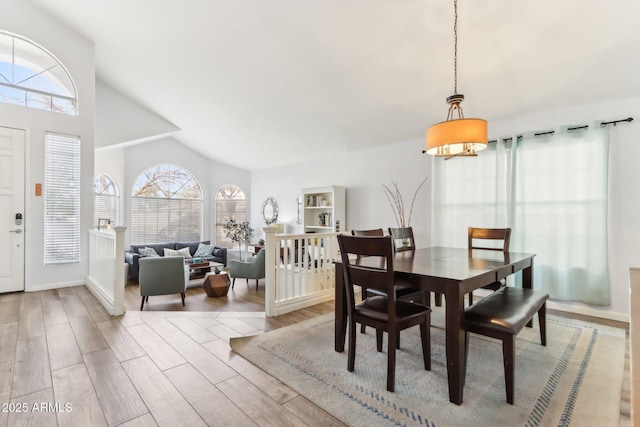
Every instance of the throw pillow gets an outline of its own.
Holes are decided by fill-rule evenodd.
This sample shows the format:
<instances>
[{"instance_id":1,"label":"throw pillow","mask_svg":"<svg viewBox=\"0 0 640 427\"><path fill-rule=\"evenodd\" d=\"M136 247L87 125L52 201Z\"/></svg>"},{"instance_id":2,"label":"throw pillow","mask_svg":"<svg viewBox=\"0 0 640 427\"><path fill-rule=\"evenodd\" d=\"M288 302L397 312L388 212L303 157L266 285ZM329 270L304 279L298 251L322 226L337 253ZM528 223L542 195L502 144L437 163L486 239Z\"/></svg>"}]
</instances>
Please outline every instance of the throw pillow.
<instances>
[{"instance_id":1,"label":"throw pillow","mask_svg":"<svg viewBox=\"0 0 640 427\"><path fill-rule=\"evenodd\" d=\"M189 247L183 247L178 250L179 253L184 256L185 259L190 258L192 258Z\"/></svg>"},{"instance_id":2,"label":"throw pillow","mask_svg":"<svg viewBox=\"0 0 640 427\"><path fill-rule=\"evenodd\" d=\"M178 256L182 257L186 259L191 257L191 255L188 247L187 247L177 250L169 249L165 249L164 252L165 256Z\"/></svg>"},{"instance_id":3,"label":"throw pillow","mask_svg":"<svg viewBox=\"0 0 640 427\"><path fill-rule=\"evenodd\" d=\"M214 245L209 245L201 243L199 243L198 249L197 249L195 254L192 256L195 258L202 258L211 257L214 247Z\"/></svg>"},{"instance_id":4,"label":"throw pillow","mask_svg":"<svg viewBox=\"0 0 640 427\"><path fill-rule=\"evenodd\" d=\"M137 251L144 257L159 257L159 256L155 250L154 248L146 247L145 248L141 248Z\"/></svg>"}]
</instances>

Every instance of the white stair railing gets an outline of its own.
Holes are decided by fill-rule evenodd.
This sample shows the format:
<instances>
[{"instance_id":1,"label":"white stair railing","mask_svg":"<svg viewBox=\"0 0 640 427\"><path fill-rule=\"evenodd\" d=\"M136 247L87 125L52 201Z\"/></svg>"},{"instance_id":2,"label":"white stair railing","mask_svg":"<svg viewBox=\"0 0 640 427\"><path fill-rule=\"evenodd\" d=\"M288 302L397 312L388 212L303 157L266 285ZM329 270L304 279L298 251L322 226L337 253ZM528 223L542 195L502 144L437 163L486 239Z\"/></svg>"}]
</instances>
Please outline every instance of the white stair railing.
<instances>
[{"instance_id":1,"label":"white stair railing","mask_svg":"<svg viewBox=\"0 0 640 427\"><path fill-rule=\"evenodd\" d=\"M338 259L338 252L337 233L318 233L287 235L275 235L276 227L265 227L265 258L266 264L265 312L267 316L276 316L334 299L335 275L334 261Z\"/></svg>"},{"instance_id":2,"label":"white stair railing","mask_svg":"<svg viewBox=\"0 0 640 427\"><path fill-rule=\"evenodd\" d=\"M125 312L124 295L125 284L124 251L124 238L125 226L116 226L113 231L107 231L89 230L89 273L85 281L87 287L111 315L121 315Z\"/></svg>"}]
</instances>

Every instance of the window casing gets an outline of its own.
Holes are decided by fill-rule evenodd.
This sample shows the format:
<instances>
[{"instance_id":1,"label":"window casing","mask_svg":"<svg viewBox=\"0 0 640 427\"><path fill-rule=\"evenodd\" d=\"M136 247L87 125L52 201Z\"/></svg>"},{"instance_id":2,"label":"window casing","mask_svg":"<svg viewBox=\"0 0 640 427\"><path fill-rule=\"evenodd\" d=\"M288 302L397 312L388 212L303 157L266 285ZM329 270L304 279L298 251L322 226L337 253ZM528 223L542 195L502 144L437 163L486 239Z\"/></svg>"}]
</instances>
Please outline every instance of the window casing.
<instances>
[{"instance_id":1,"label":"window casing","mask_svg":"<svg viewBox=\"0 0 640 427\"><path fill-rule=\"evenodd\" d=\"M44 216L44 259L45 265L76 263L80 261L80 167L81 143L78 137L47 133L45 137L45 157L44 196L45 211Z\"/></svg>"},{"instance_id":2,"label":"window casing","mask_svg":"<svg viewBox=\"0 0 640 427\"><path fill-rule=\"evenodd\" d=\"M138 177L133 186L131 204L131 234L132 244L150 244L157 243L197 241L202 240L203 204L202 192L199 185L191 174L183 168L173 165L160 165L148 169Z\"/></svg>"},{"instance_id":3,"label":"window casing","mask_svg":"<svg viewBox=\"0 0 640 427\"><path fill-rule=\"evenodd\" d=\"M119 214L120 210L118 189L116 183L108 176L104 174L98 174L94 180L94 228L98 228L98 219L108 219L113 227L114 226L120 224Z\"/></svg>"},{"instance_id":4,"label":"window casing","mask_svg":"<svg viewBox=\"0 0 640 427\"><path fill-rule=\"evenodd\" d=\"M242 189L235 185L225 185L218 190L215 201L216 221L216 245L233 248L235 243L228 238L224 232L223 227L224 223L230 218L234 218L238 222L242 222L246 220L246 204L245 195Z\"/></svg>"},{"instance_id":5,"label":"window casing","mask_svg":"<svg viewBox=\"0 0 640 427\"><path fill-rule=\"evenodd\" d=\"M53 55L37 44L25 38L9 33L0 31L0 102L25 106L30 108L41 109L72 115L77 115L77 93L75 84L67 70Z\"/></svg>"}]
</instances>

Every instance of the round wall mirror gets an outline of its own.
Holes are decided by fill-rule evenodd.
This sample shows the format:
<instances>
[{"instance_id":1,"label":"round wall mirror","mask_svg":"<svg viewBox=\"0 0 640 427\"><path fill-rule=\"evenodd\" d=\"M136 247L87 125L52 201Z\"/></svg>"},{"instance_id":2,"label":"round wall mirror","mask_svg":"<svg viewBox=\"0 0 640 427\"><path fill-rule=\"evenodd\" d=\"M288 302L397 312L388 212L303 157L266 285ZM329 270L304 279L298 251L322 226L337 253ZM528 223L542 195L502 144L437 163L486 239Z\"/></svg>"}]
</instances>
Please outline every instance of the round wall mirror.
<instances>
[{"instance_id":1,"label":"round wall mirror","mask_svg":"<svg viewBox=\"0 0 640 427\"><path fill-rule=\"evenodd\" d=\"M266 225L270 225L276 222L278 217L278 205L275 199L269 196L264 202L262 211L264 220Z\"/></svg>"}]
</instances>

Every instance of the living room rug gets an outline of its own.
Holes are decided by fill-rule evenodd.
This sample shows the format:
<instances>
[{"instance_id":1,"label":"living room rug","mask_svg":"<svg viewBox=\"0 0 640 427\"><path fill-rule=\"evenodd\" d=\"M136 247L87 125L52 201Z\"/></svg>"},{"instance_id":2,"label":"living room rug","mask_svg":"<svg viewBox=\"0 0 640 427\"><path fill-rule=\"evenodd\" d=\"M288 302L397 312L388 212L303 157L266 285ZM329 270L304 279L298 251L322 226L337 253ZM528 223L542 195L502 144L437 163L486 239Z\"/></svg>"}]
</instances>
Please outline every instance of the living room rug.
<instances>
[{"instance_id":1,"label":"living room rug","mask_svg":"<svg viewBox=\"0 0 640 427\"><path fill-rule=\"evenodd\" d=\"M515 405L508 405L506 400L500 341L475 335L471 336L463 405L449 403L445 359L443 310L435 307L432 316L432 371L424 370L417 326L401 333L402 349L397 352L395 393L386 392L386 333L383 353L376 352L375 332L369 327L366 334L357 333L355 372L347 372L347 352L334 352L334 322L332 313L256 336L231 339L231 346L234 351L344 422L352 426L549 426L618 426L625 351L625 332L621 329L549 315L547 319L547 347L541 346L537 321L534 328L526 328L517 336L515 394Z\"/></svg>"}]
</instances>

